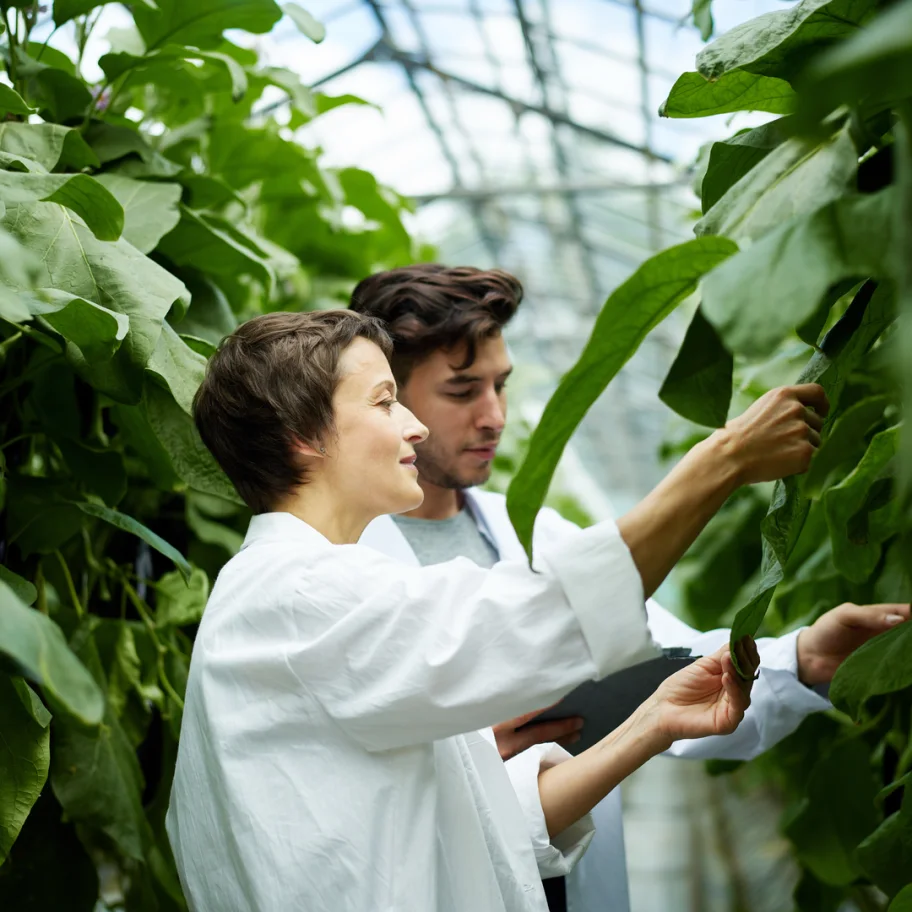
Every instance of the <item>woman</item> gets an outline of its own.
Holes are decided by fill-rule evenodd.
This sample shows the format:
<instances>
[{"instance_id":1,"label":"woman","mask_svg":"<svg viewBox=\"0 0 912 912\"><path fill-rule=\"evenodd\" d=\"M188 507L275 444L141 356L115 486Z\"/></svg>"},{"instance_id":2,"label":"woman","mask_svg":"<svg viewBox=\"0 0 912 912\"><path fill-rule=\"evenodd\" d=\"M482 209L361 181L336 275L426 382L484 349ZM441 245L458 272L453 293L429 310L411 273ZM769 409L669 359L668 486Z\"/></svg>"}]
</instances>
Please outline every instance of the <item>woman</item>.
<instances>
[{"instance_id":1,"label":"woman","mask_svg":"<svg viewBox=\"0 0 912 912\"><path fill-rule=\"evenodd\" d=\"M626 723L593 748L573 758L555 746L502 763L487 726L560 699L575 686L655 655L646 627L641 577L615 525L596 526L536 557L536 573L521 561L485 570L464 559L426 568L408 568L356 543L366 525L379 514L409 511L422 501L413 454L428 432L399 402L388 362L389 340L378 322L350 311L264 315L241 326L214 354L194 407L200 434L254 513L243 548L221 571L199 629L189 675L178 758L167 825L186 895L194 912L539 912L546 908L537 866L573 865L592 837L587 812L629 773L677 739L732 732L749 704L750 683L737 680L727 650L701 660L669 679ZM745 667L756 669L757 655L750 644L742 653Z\"/></svg>"}]
</instances>

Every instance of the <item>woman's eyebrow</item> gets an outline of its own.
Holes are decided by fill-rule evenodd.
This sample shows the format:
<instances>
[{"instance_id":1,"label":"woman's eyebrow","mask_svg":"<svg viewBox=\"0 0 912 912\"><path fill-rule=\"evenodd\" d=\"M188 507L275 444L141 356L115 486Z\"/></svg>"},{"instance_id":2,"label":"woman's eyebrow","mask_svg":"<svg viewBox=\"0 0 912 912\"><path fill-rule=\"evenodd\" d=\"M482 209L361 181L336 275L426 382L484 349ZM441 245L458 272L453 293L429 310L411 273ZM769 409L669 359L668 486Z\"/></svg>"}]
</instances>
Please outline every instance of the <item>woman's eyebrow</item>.
<instances>
[{"instance_id":1,"label":"woman's eyebrow","mask_svg":"<svg viewBox=\"0 0 912 912\"><path fill-rule=\"evenodd\" d=\"M371 393L372 395L382 391L387 390L395 396L396 390L395 383L391 380L387 379L378 383L372 388Z\"/></svg>"}]
</instances>

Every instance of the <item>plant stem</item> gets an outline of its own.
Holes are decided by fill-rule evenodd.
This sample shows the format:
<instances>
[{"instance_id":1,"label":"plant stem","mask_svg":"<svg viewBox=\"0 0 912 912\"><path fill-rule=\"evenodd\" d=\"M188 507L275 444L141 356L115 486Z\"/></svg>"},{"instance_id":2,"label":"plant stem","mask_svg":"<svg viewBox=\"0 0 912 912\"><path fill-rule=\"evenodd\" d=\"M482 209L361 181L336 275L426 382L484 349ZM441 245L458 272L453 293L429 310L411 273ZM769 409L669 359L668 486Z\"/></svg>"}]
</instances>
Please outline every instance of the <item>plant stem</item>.
<instances>
[{"instance_id":1,"label":"plant stem","mask_svg":"<svg viewBox=\"0 0 912 912\"><path fill-rule=\"evenodd\" d=\"M79 618L81 621L85 615L85 611L77 593L75 587L69 568L60 550L58 549L54 552L64 575L70 597Z\"/></svg>"},{"instance_id":2,"label":"plant stem","mask_svg":"<svg viewBox=\"0 0 912 912\"><path fill-rule=\"evenodd\" d=\"M13 84L14 89L18 90L16 53L18 46L18 42L10 23L9 13L9 9L4 9L3 14L4 22L8 38L9 56L8 68L10 79Z\"/></svg>"},{"instance_id":3,"label":"plant stem","mask_svg":"<svg viewBox=\"0 0 912 912\"><path fill-rule=\"evenodd\" d=\"M48 614L46 590L42 564L39 558L36 571L34 582L37 592L36 607L39 612L47 616Z\"/></svg>"},{"instance_id":4,"label":"plant stem","mask_svg":"<svg viewBox=\"0 0 912 912\"><path fill-rule=\"evenodd\" d=\"M56 26L49 35L45 42L43 43L36 56L36 61L40 61L43 54L45 50L48 46L51 39L56 33L60 26Z\"/></svg>"}]
</instances>

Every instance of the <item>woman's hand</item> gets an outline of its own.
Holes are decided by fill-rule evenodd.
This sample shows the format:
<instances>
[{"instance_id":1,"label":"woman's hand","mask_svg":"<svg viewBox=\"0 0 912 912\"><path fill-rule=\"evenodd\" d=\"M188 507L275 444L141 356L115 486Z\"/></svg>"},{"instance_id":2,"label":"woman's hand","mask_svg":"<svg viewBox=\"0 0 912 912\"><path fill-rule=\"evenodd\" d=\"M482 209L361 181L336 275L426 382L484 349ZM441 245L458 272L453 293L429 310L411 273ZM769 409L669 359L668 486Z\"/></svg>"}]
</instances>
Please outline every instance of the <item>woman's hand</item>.
<instances>
[{"instance_id":1,"label":"woman's hand","mask_svg":"<svg viewBox=\"0 0 912 912\"><path fill-rule=\"evenodd\" d=\"M703 657L666 679L653 696L657 722L669 742L715 735L728 735L737 728L750 704L750 694L754 675L761 662L753 639L745 637L735 646L740 665L752 676L746 680L741 679L735 669L727 644L710 656Z\"/></svg>"}]
</instances>

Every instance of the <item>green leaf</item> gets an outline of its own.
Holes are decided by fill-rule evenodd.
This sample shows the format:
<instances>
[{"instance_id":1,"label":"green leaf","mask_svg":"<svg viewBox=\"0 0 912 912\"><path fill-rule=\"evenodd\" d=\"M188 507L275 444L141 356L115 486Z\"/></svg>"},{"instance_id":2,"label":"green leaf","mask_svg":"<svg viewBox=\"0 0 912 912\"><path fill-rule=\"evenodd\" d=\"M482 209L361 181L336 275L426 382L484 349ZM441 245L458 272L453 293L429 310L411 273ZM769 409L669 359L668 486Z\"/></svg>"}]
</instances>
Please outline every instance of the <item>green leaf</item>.
<instances>
[{"instance_id":1,"label":"green leaf","mask_svg":"<svg viewBox=\"0 0 912 912\"><path fill-rule=\"evenodd\" d=\"M842 465L854 464L864 451L864 438L874 425L883 420L884 411L891 399L886 395L867 397L854 404L836 417L802 481L804 495L812 499L819 498L830 475Z\"/></svg>"},{"instance_id":2,"label":"green leaf","mask_svg":"<svg viewBox=\"0 0 912 912\"><path fill-rule=\"evenodd\" d=\"M125 532L137 536L173 562L188 580L193 569L178 550L134 518L105 506L89 502L78 502L73 504L86 514L102 520Z\"/></svg>"},{"instance_id":3,"label":"green leaf","mask_svg":"<svg viewBox=\"0 0 912 912\"><path fill-rule=\"evenodd\" d=\"M160 239L177 225L180 217L179 204L182 192L181 184L156 181L137 180L114 173L99 174L96 179L116 198L123 208L124 214L123 237L141 252L148 253L155 249Z\"/></svg>"},{"instance_id":4,"label":"green leaf","mask_svg":"<svg viewBox=\"0 0 912 912\"><path fill-rule=\"evenodd\" d=\"M143 173L130 176L157 177L172 177L183 171L182 166L167 159L152 147L144 136L135 129L114 124L93 124L86 132L86 140L94 154L104 164L119 162L118 168L123 169L128 164L136 163L136 170Z\"/></svg>"},{"instance_id":5,"label":"green leaf","mask_svg":"<svg viewBox=\"0 0 912 912\"><path fill-rule=\"evenodd\" d=\"M609 297L597 319L589 340L578 362L566 375L546 407L543 415L531 438L528 452L522 466L509 487L507 499L509 513L520 540L531 559L531 540L533 524L565 445L587 410L635 351L646 335L686 297L693 292L700 277L736 251L736 244L724 238L701 238L671 248L649 259Z\"/></svg>"},{"instance_id":6,"label":"green leaf","mask_svg":"<svg viewBox=\"0 0 912 912\"><path fill-rule=\"evenodd\" d=\"M263 251L244 243L239 232L219 216L207 213L196 213L182 206L180 223L160 240L158 249L176 264L194 267L214 276L252 275L268 290L272 289L275 277L273 271L267 263Z\"/></svg>"},{"instance_id":7,"label":"green leaf","mask_svg":"<svg viewBox=\"0 0 912 912\"><path fill-rule=\"evenodd\" d=\"M77 363L84 361L96 363L108 361L112 358L129 331L130 322L127 316L58 289L37 289L28 306L32 314L38 317L79 349Z\"/></svg>"},{"instance_id":8,"label":"green leaf","mask_svg":"<svg viewBox=\"0 0 912 912\"><path fill-rule=\"evenodd\" d=\"M899 427L893 427L878 434L873 438L863 458L845 480L829 489L824 495L822 501L826 512L837 570L851 580L863 583L872 573L881 555L881 540L875 535L869 534L867 511L863 510L872 488L882 477L891 475L890 469L899 442Z\"/></svg>"},{"instance_id":9,"label":"green leaf","mask_svg":"<svg viewBox=\"0 0 912 912\"><path fill-rule=\"evenodd\" d=\"M790 219L818 209L823 205L844 195L856 175L858 156L847 126L822 143L791 139L773 149L721 197L695 226L695 234L723 234L739 241L744 238L755 240Z\"/></svg>"},{"instance_id":10,"label":"green leaf","mask_svg":"<svg viewBox=\"0 0 912 912\"><path fill-rule=\"evenodd\" d=\"M0 740L0 866L5 861L27 817L39 795L47 778L50 759L49 732L46 721L44 725L38 723L23 703L20 687L32 693L21 679L11 678L0 671L0 730L4 734Z\"/></svg>"},{"instance_id":11,"label":"green leaf","mask_svg":"<svg viewBox=\"0 0 912 912\"><path fill-rule=\"evenodd\" d=\"M884 104L912 96L912 0L905 0L886 9L865 27L812 61L802 75L799 85L801 90L800 115L804 122L817 120L842 103L851 106Z\"/></svg>"},{"instance_id":12,"label":"green leaf","mask_svg":"<svg viewBox=\"0 0 912 912\"><path fill-rule=\"evenodd\" d=\"M888 912L912 912L912 883L902 889L893 900L889 907Z\"/></svg>"},{"instance_id":13,"label":"green leaf","mask_svg":"<svg viewBox=\"0 0 912 912\"><path fill-rule=\"evenodd\" d=\"M691 118L743 111L761 111L778 114L791 114L797 105L797 95L788 83L781 79L734 70L713 81L696 72L684 73L678 78L665 102L660 106L659 116L673 118Z\"/></svg>"},{"instance_id":14,"label":"green leaf","mask_svg":"<svg viewBox=\"0 0 912 912\"><path fill-rule=\"evenodd\" d=\"M193 4L178 0L156 0L158 7L155 11L142 7L134 8L134 20L148 50L154 50L170 43L194 46L207 49L218 45L225 29L239 29L258 34L268 33L283 13L273 0L194 0Z\"/></svg>"},{"instance_id":15,"label":"green leaf","mask_svg":"<svg viewBox=\"0 0 912 912\"><path fill-rule=\"evenodd\" d=\"M858 29L877 9L877 0L804 0L789 9L767 13L738 25L704 48L697 56L697 69L706 79L715 80L732 70L740 68L752 73L782 78L791 82L813 53L854 35Z\"/></svg>"},{"instance_id":16,"label":"green leaf","mask_svg":"<svg viewBox=\"0 0 912 912\"><path fill-rule=\"evenodd\" d=\"M289 2L282 5L282 9L292 20L300 32L315 43L319 43L324 40L326 32L325 27L296 2Z\"/></svg>"},{"instance_id":17,"label":"green leaf","mask_svg":"<svg viewBox=\"0 0 912 912\"><path fill-rule=\"evenodd\" d=\"M768 124L738 133L728 140L712 144L706 170L702 180L700 193L703 213L708 212L729 189L743 177L773 149L782 143L785 138L781 119Z\"/></svg>"},{"instance_id":18,"label":"green leaf","mask_svg":"<svg viewBox=\"0 0 912 912\"><path fill-rule=\"evenodd\" d=\"M40 201L63 205L82 217L98 239L112 241L119 239L123 226L124 212L115 198L95 179L84 174L62 175L0 171L0 198L7 206Z\"/></svg>"},{"instance_id":19,"label":"green leaf","mask_svg":"<svg viewBox=\"0 0 912 912\"><path fill-rule=\"evenodd\" d=\"M192 414L193 398L205 375L206 358L198 354L183 341L169 323L165 323L155 351L147 367L148 371L163 382L171 392L175 400L188 415Z\"/></svg>"},{"instance_id":20,"label":"green leaf","mask_svg":"<svg viewBox=\"0 0 912 912\"><path fill-rule=\"evenodd\" d=\"M127 491L128 479L121 454L114 450L87 446L76 439L57 439L57 443L66 461L67 467L76 479L82 482L90 492L100 497L109 506L113 507L122 500Z\"/></svg>"},{"instance_id":21,"label":"green leaf","mask_svg":"<svg viewBox=\"0 0 912 912\"><path fill-rule=\"evenodd\" d=\"M708 41L714 30L714 24L711 9L711 0L693 0L691 14L694 24L700 31L701 37L704 42Z\"/></svg>"},{"instance_id":22,"label":"green leaf","mask_svg":"<svg viewBox=\"0 0 912 912\"><path fill-rule=\"evenodd\" d=\"M98 724L103 714L103 695L89 672L69 648L61 630L50 618L25 605L5 583L0 582L0 654L11 662L17 673L41 687L45 698L54 711L89 726Z\"/></svg>"},{"instance_id":23,"label":"green leaf","mask_svg":"<svg viewBox=\"0 0 912 912\"><path fill-rule=\"evenodd\" d=\"M232 90L231 94L233 102L237 102L247 93L248 83L246 71L234 58L226 54L214 51L195 51L189 56L194 56L198 54L201 59L210 61L219 64L224 67L231 81Z\"/></svg>"},{"instance_id":24,"label":"green leaf","mask_svg":"<svg viewBox=\"0 0 912 912\"><path fill-rule=\"evenodd\" d=\"M190 578L186 581L178 573L174 572L163 575L155 585L156 593L156 621L160 626L180 626L196 623L201 619L209 594L209 581L205 571L193 566Z\"/></svg>"},{"instance_id":25,"label":"green leaf","mask_svg":"<svg viewBox=\"0 0 912 912\"><path fill-rule=\"evenodd\" d=\"M798 379L798 383L817 382L824 388L831 405L831 414L835 414L843 388L850 374L892 319L893 303L890 293L874 289L874 283L868 282L858 293L847 311L824 338ZM777 587L784 577L784 568L796 545L810 508L810 502L802 493L800 484L793 476L776 482L768 513L761 526L763 545L760 582L754 595L737 613L731 628L730 643L734 644L744 636L754 636L759 629ZM736 655L732 649L733 662L740 672Z\"/></svg>"},{"instance_id":26,"label":"green leaf","mask_svg":"<svg viewBox=\"0 0 912 912\"><path fill-rule=\"evenodd\" d=\"M833 679L830 689L830 698L836 707L857 720L861 718L866 702L873 697L896 692L912 686L912 623L905 622L873 638L853 652L839 667Z\"/></svg>"},{"instance_id":27,"label":"green leaf","mask_svg":"<svg viewBox=\"0 0 912 912\"><path fill-rule=\"evenodd\" d=\"M677 413L695 423L712 427L722 427L726 422L731 399L733 364L732 355L725 349L711 324L707 322L699 308L695 313L686 333L680 349L659 391L659 398Z\"/></svg>"},{"instance_id":28,"label":"green leaf","mask_svg":"<svg viewBox=\"0 0 912 912\"><path fill-rule=\"evenodd\" d=\"M17 92L8 86L0 84L0 113L5 114L11 114L21 116L26 116L34 112L34 109L29 106L21 97Z\"/></svg>"},{"instance_id":29,"label":"green leaf","mask_svg":"<svg viewBox=\"0 0 912 912\"><path fill-rule=\"evenodd\" d=\"M6 534L10 542L15 542L24 557L37 553L42 554L52 553L79 532L84 522L77 509L64 500L74 492L68 484L47 479L18 475L9 477L9 488L7 500L7 523Z\"/></svg>"},{"instance_id":30,"label":"green leaf","mask_svg":"<svg viewBox=\"0 0 912 912\"><path fill-rule=\"evenodd\" d=\"M893 896L910 883L910 872L912 868L912 789L905 788L901 809L890 816L866 839L858 847L857 856L864 873L889 896Z\"/></svg>"},{"instance_id":31,"label":"green leaf","mask_svg":"<svg viewBox=\"0 0 912 912\"><path fill-rule=\"evenodd\" d=\"M316 110L316 114L322 114L341 106L346 105L356 105L373 107L379 109L375 104L361 97L346 93L338 96L333 96L322 93L315 93L313 97L315 102Z\"/></svg>"},{"instance_id":32,"label":"green leaf","mask_svg":"<svg viewBox=\"0 0 912 912\"><path fill-rule=\"evenodd\" d=\"M758 356L770 354L783 337L809 317L830 288L845 279L889 275L883 238L889 229L893 206L892 187L877 194L838 199L810 214L793 220L772 231L713 271L702 283L702 308L707 319L714 325L726 347L733 353Z\"/></svg>"},{"instance_id":33,"label":"green leaf","mask_svg":"<svg viewBox=\"0 0 912 912\"><path fill-rule=\"evenodd\" d=\"M793 817L783 829L793 843L798 858L821 882L835 886L846 886L858 878L862 873L855 856L856 845L876 828L878 820L874 802L877 791L871 769L867 746L859 739L852 739L831 750L817 762L808 780L806 797Z\"/></svg>"},{"instance_id":34,"label":"green leaf","mask_svg":"<svg viewBox=\"0 0 912 912\"><path fill-rule=\"evenodd\" d=\"M7 585L21 601L30 606L37 599L37 591L34 585L30 582L7 568L6 566L0 565L0 581Z\"/></svg>"},{"instance_id":35,"label":"green leaf","mask_svg":"<svg viewBox=\"0 0 912 912\"><path fill-rule=\"evenodd\" d=\"M0 150L12 156L20 156L36 162L46 170L51 171L58 167L71 167L78 170L85 167L97 167L101 162L77 130L57 124L28 124L3 121L0 125Z\"/></svg>"},{"instance_id":36,"label":"green leaf","mask_svg":"<svg viewBox=\"0 0 912 912\"><path fill-rule=\"evenodd\" d=\"M41 258L39 283L93 302L130 318L129 331L112 359L101 363L75 358L74 363L81 376L94 386L118 401L137 402L141 395L144 369L156 346L165 316L175 302L188 296L182 283L123 239L112 243L99 241L62 207L45 202L11 207L0 224Z\"/></svg>"},{"instance_id":37,"label":"green leaf","mask_svg":"<svg viewBox=\"0 0 912 912\"><path fill-rule=\"evenodd\" d=\"M182 336L194 336L205 340L213 345L218 345L222 338L234 331L238 324L238 319L232 311L229 303L223 292L208 278L197 273L190 273L184 277L191 294L191 304L185 315L175 325Z\"/></svg>"},{"instance_id":38,"label":"green leaf","mask_svg":"<svg viewBox=\"0 0 912 912\"><path fill-rule=\"evenodd\" d=\"M81 119L93 103L93 98L84 82L76 76L73 62L61 51L46 46L40 61L26 54L21 48L17 48L17 76L25 81L25 93L28 99L39 107L44 120L60 123ZM30 42L29 49L37 55L36 45Z\"/></svg>"}]
</instances>

